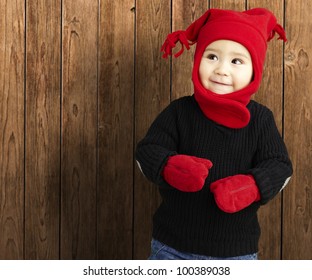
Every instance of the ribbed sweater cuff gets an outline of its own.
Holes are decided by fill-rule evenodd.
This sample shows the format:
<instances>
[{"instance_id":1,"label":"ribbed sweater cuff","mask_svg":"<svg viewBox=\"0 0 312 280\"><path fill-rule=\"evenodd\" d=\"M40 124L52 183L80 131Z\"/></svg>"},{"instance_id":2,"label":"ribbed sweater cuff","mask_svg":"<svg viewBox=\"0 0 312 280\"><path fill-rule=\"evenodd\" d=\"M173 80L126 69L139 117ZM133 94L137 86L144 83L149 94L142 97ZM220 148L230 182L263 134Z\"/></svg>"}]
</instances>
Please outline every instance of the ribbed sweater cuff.
<instances>
[{"instance_id":1,"label":"ribbed sweater cuff","mask_svg":"<svg viewBox=\"0 0 312 280\"><path fill-rule=\"evenodd\" d=\"M141 165L143 174L150 180L155 183L159 185L163 185L164 181L161 175L163 169L169 157L176 154L176 152L170 151L167 150L160 147L156 147L150 148L148 144L145 148L141 148L140 153L137 153L136 158L140 165Z\"/></svg>"},{"instance_id":2,"label":"ribbed sweater cuff","mask_svg":"<svg viewBox=\"0 0 312 280\"><path fill-rule=\"evenodd\" d=\"M260 169L255 169L251 172L255 179L257 185L259 189L261 197L261 204L264 204L268 202L273 196L273 190L272 185L268 176Z\"/></svg>"}]
</instances>

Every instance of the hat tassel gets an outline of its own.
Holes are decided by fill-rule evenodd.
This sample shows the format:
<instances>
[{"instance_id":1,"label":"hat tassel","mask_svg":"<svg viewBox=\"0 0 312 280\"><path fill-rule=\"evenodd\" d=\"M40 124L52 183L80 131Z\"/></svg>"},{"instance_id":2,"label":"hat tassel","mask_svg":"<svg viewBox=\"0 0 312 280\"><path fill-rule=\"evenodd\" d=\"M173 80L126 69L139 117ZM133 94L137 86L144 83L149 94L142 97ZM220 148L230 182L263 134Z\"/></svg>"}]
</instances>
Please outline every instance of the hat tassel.
<instances>
[{"instance_id":1,"label":"hat tassel","mask_svg":"<svg viewBox=\"0 0 312 280\"><path fill-rule=\"evenodd\" d=\"M176 45L177 42L180 42L182 46L180 50L180 51L173 55L176 57L180 56L183 53L184 49L184 45L188 50L190 49L190 45L195 44L190 42L189 42L186 35L186 32L182 30L178 30L168 35L164 43L161 48L161 51L164 52L163 56L161 57L166 58L170 55L172 55L172 50Z\"/></svg>"},{"instance_id":2,"label":"hat tassel","mask_svg":"<svg viewBox=\"0 0 312 280\"><path fill-rule=\"evenodd\" d=\"M277 39L282 40L285 42L287 42L287 40L285 32L282 26L278 24L276 24L276 25L272 31L271 35L268 40L269 41L273 38L276 32L279 34L279 38Z\"/></svg>"}]
</instances>

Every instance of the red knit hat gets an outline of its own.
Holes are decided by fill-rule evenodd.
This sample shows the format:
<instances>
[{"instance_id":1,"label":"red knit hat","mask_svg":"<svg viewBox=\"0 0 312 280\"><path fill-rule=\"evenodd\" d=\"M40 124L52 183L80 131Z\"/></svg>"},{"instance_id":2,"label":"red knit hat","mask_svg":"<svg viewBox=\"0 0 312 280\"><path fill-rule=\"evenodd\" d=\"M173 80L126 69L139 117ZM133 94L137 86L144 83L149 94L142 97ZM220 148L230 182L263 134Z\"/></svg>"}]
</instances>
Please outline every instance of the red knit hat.
<instances>
[{"instance_id":1,"label":"red knit hat","mask_svg":"<svg viewBox=\"0 0 312 280\"><path fill-rule=\"evenodd\" d=\"M204 114L210 119L222 125L232 128L241 128L246 126L249 122L250 118L250 114L246 106L249 102L251 97L259 88L262 78L262 74L267 48L267 44L274 36L277 31L282 41L287 41L284 29L278 24L276 18L269 10L262 8L255 8L242 12L229 10L213 9L209 9L199 18L188 27L185 31L181 30L169 34L161 49L164 53L163 57L166 58L172 54L172 50L178 41L182 44L182 49L174 55L177 57L182 54L185 46L188 50L192 44L197 43L194 58L192 78L194 86L194 96ZM217 94L203 87L199 78L199 66L204 52L207 46L217 40L231 40L239 43L246 47L251 55L253 66L253 79L247 87L229 94Z\"/></svg>"}]
</instances>

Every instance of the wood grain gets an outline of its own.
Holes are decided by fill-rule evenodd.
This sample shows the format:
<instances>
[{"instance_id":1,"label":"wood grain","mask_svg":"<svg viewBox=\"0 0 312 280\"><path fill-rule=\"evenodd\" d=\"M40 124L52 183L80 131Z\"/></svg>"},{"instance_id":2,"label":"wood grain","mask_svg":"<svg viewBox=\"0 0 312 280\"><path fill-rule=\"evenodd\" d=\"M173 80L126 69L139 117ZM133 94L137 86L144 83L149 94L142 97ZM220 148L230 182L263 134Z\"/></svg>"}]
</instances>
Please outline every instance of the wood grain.
<instances>
[{"instance_id":1,"label":"wood grain","mask_svg":"<svg viewBox=\"0 0 312 280\"><path fill-rule=\"evenodd\" d=\"M25 52L24 48L25 26L25 19L24 2L23 0L1 2L0 7L1 18L0 19L0 86L1 90L0 97L0 259L23 259L24 253L23 247L24 225L24 117L24 64Z\"/></svg>"},{"instance_id":2,"label":"wood grain","mask_svg":"<svg viewBox=\"0 0 312 280\"><path fill-rule=\"evenodd\" d=\"M27 49L26 74L26 164L25 209L25 259L59 259L59 227L60 213L59 209L60 191L60 68L60 36L61 14L61 1L52 2L31 0L27 2L26 51Z\"/></svg>"},{"instance_id":3,"label":"wood grain","mask_svg":"<svg viewBox=\"0 0 312 280\"><path fill-rule=\"evenodd\" d=\"M246 5L246 1L244 0L210 0L210 8L228 9L236 10L241 11L245 10Z\"/></svg>"},{"instance_id":4,"label":"wood grain","mask_svg":"<svg viewBox=\"0 0 312 280\"><path fill-rule=\"evenodd\" d=\"M192 95L194 91L193 90L192 76L193 60L196 45L193 45L190 50L185 50L181 56L177 58L172 57L172 77L171 84L172 92L171 96L172 100L173 100L186 95ZM184 30L193 22L198 18L206 11L208 7L208 3L206 1L190 0L180 0L176 1L173 1L172 22L172 31L180 30ZM178 52L181 45L177 44L177 46L172 52Z\"/></svg>"},{"instance_id":5,"label":"wood grain","mask_svg":"<svg viewBox=\"0 0 312 280\"><path fill-rule=\"evenodd\" d=\"M155 0L151 1L138 0L136 7L136 55L135 59L136 63L135 90L135 143L142 139L147 131L152 122L165 106L169 105L170 99L170 64L168 60L162 59L160 49L162 44L170 30L170 1ZM134 193L134 259L146 259L150 251L150 247L152 223L152 216L160 201L157 186L150 184L144 176L140 173L136 166Z\"/></svg>"},{"instance_id":6,"label":"wood grain","mask_svg":"<svg viewBox=\"0 0 312 280\"><path fill-rule=\"evenodd\" d=\"M254 96L255 100L271 109L273 112L275 120L281 134L283 135L283 69L283 41L277 40L278 34L268 43L268 47L262 81L259 91ZM261 236L259 244L259 259L281 259L281 196L280 194L266 205L260 208L258 215L261 228ZM279 23L283 26L284 19L283 2L282 0L272 2L268 0L264 1L256 0L248 0L248 9L259 7L267 8L274 13Z\"/></svg>"},{"instance_id":7,"label":"wood grain","mask_svg":"<svg viewBox=\"0 0 312 280\"><path fill-rule=\"evenodd\" d=\"M98 2L81 0L73 1L63 1L63 10L62 81L62 145L61 150L62 154L61 193L61 259L96 259L96 220L96 212L97 160L97 81L98 29Z\"/></svg>"},{"instance_id":8,"label":"wood grain","mask_svg":"<svg viewBox=\"0 0 312 280\"><path fill-rule=\"evenodd\" d=\"M311 169L312 161L312 133L311 129L312 125L311 114L312 107L311 84L311 78L312 72L310 62L310 57L312 54L312 43L310 39L311 35L312 19L310 13L312 9L312 2L305 0L300 2L290 1L286 1L286 27L289 41L286 45L285 54L285 138L293 163L294 173L289 185L285 188L283 199L283 214L282 259L312 259L312 189L311 185L312 179Z\"/></svg>"},{"instance_id":9,"label":"wood grain","mask_svg":"<svg viewBox=\"0 0 312 280\"><path fill-rule=\"evenodd\" d=\"M101 1L100 17L99 66L99 141L98 196L98 216L97 220L98 244L98 259L132 259L133 217L133 141L134 133L133 129L134 117L134 42L135 4L133 0L121 1Z\"/></svg>"}]
</instances>

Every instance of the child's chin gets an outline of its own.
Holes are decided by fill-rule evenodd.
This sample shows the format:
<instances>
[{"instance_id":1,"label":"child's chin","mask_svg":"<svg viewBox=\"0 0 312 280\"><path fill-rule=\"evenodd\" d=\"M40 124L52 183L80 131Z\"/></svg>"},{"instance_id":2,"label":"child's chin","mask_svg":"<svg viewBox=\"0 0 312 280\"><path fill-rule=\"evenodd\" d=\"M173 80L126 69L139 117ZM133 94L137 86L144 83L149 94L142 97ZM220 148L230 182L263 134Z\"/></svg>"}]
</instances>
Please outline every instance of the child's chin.
<instances>
[{"instance_id":1,"label":"child's chin","mask_svg":"<svg viewBox=\"0 0 312 280\"><path fill-rule=\"evenodd\" d=\"M229 94L233 92L234 91L227 90L213 89L208 89L211 91L216 94L223 95Z\"/></svg>"}]
</instances>

